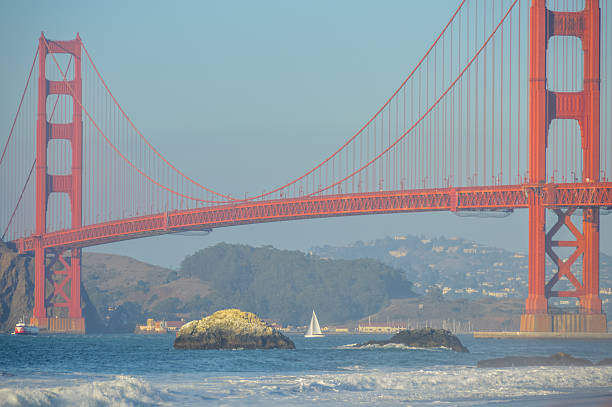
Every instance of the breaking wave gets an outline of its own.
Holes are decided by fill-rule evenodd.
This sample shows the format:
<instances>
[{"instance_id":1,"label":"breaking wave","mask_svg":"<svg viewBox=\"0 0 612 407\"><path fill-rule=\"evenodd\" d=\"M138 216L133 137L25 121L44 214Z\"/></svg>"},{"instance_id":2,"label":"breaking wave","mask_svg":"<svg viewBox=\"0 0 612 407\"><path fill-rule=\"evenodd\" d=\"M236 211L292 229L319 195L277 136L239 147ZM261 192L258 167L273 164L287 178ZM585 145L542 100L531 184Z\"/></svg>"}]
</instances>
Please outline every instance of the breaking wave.
<instances>
[{"instance_id":1,"label":"breaking wave","mask_svg":"<svg viewBox=\"0 0 612 407\"><path fill-rule=\"evenodd\" d=\"M589 367L585 368L551 368L547 367L529 368L481 369L469 367L442 369L425 369L400 372L374 371L346 374L336 374L316 375L301 377L295 385L292 391L307 392L335 391L394 393L404 399L417 400L445 400L487 398L510 398L526 396L559 394L571 392L581 388L608 388L612 382L612 368Z\"/></svg>"},{"instance_id":2,"label":"breaking wave","mask_svg":"<svg viewBox=\"0 0 612 407\"><path fill-rule=\"evenodd\" d=\"M0 388L0 406L63 406L67 405L92 406L183 406L218 405L236 406L301 405L313 403L330 406L359 404L388 406L408 403L412 406L427 406L440 403L454 405L487 405L502 401L518 402L546 398L565 398L588 393L609 394L612 381L612 367L553 367L482 369L466 366L403 370L367 369L354 365L333 373L285 375L221 376L182 375L176 374L152 378L148 381L138 377L120 376L89 382L82 378L67 386L47 386L39 384L28 387L20 387L15 383L7 388Z\"/></svg>"},{"instance_id":3,"label":"breaking wave","mask_svg":"<svg viewBox=\"0 0 612 407\"><path fill-rule=\"evenodd\" d=\"M108 406L120 407L127 406L157 406L163 403L161 395L152 389L150 385L143 380L128 376L116 376L110 380L96 381L88 383L79 381L71 386L43 387L16 387L0 389L0 406L14 407L31 406L43 407L50 406L97 406L101 407Z\"/></svg>"},{"instance_id":4,"label":"breaking wave","mask_svg":"<svg viewBox=\"0 0 612 407\"><path fill-rule=\"evenodd\" d=\"M338 346L337 349L394 349L409 350L432 351L452 351L452 349L443 346L437 347L420 347L408 346L403 344L395 343L390 343L386 344L371 344L367 345L355 344L350 344Z\"/></svg>"}]
</instances>

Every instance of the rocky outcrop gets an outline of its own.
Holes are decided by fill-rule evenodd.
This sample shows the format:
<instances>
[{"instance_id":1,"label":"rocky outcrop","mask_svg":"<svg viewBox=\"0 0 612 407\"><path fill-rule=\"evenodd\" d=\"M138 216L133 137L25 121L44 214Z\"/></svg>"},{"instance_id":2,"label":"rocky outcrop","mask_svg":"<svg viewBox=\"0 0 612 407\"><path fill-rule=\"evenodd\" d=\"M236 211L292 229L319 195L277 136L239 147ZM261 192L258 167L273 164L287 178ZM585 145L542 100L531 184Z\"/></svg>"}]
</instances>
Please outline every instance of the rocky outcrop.
<instances>
[{"instance_id":1,"label":"rocky outcrop","mask_svg":"<svg viewBox=\"0 0 612 407\"><path fill-rule=\"evenodd\" d=\"M15 248L10 244L0 241L0 332L12 332L17 322L24 317L27 319L32 316L32 312L34 305L34 262L33 256L26 254L19 254ZM86 331L90 333L101 332L104 327L95 308L91 303L83 286L81 284L81 297L84 317L86 322ZM46 275L46 284L47 302L54 291L50 275ZM52 313L51 317L56 316Z\"/></svg>"},{"instance_id":2,"label":"rocky outcrop","mask_svg":"<svg viewBox=\"0 0 612 407\"><path fill-rule=\"evenodd\" d=\"M180 329L174 343L175 349L270 349L274 348L287 349L295 349L294 343L280 332L266 324L254 314L249 312L243 312L238 309L229 309L219 311L202 319L189 322Z\"/></svg>"},{"instance_id":3,"label":"rocky outcrop","mask_svg":"<svg viewBox=\"0 0 612 407\"><path fill-rule=\"evenodd\" d=\"M449 331L438 329L418 329L416 330L405 330L398 333L388 340L380 341L373 340L359 345L355 345L355 347L377 346L382 346L392 344L400 344L408 347L427 348L438 348L442 347L451 349L458 352L469 352L467 348L462 344L458 338Z\"/></svg>"},{"instance_id":4,"label":"rocky outcrop","mask_svg":"<svg viewBox=\"0 0 612 407\"><path fill-rule=\"evenodd\" d=\"M24 316L29 317L31 315L34 304L34 271L32 257L20 255L11 247L0 240L0 332L8 332L13 330L16 323Z\"/></svg>"},{"instance_id":5,"label":"rocky outcrop","mask_svg":"<svg viewBox=\"0 0 612 407\"><path fill-rule=\"evenodd\" d=\"M590 360L579 358L575 358L568 354L560 352L547 357L537 356L509 356L501 358L483 360L478 362L477 366L483 368L491 367L495 368L504 367L535 366L593 366L593 364Z\"/></svg>"},{"instance_id":6,"label":"rocky outcrop","mask_svg":"<svg viewBox=\"0 0 612 407\"><path fill-rule=\"evenodd\" d=\"M605 358L597 363L597 366L612 366L612 358Z\"/></svg>"}]
</instances>

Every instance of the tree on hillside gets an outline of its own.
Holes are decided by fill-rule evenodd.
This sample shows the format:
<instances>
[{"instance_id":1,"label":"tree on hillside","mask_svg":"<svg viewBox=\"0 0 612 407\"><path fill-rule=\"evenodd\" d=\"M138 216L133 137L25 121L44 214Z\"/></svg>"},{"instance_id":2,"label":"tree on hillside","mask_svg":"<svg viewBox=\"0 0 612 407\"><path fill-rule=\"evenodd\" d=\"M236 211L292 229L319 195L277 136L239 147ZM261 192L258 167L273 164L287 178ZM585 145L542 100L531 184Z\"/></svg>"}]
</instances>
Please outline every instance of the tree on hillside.
<instances>
[{"instance_id":1,"label":"tree on hillside","mask_svg":"<svg viewBox=\"0 0 612 407\"><path fill-rule=\"evenodd\" d=\"M321 321L329 323L358 319L376 312L386 305L391 298L403 298L413 296L410 283L400 271L373 260L326 260L297 251L276 250L270 247L255 248L243 245L232 245L222 243L187 256L181 264L181 275L185 277L196 277L210 284L215 293L207 297L211 302L205 305L214 308L235 307L254 312L263 317L278 319L284 323L304 325L308 322L312 309L316 309ZM191 307L198 304L185 304L185 312L202 312Z\"/></svg>"}]
</instances>

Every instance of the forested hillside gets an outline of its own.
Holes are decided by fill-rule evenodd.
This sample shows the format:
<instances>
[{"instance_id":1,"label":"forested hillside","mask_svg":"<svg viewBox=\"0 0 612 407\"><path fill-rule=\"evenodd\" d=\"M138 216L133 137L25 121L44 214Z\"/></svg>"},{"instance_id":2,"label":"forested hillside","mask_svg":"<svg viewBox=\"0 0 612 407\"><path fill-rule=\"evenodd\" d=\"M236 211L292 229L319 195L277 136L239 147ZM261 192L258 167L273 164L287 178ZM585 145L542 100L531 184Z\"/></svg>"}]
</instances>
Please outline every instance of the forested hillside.
<instances>
[{"instance_id":1,"label":"forested hillside","mask_svg":"<svg viewBox=\"0 0 612 407\"><path fill-rule=\"evenodd\" d=\"M297 251L278 250L271 247L256 248L242 245L219 244L186 257L182 263L179 274L181 278L197 278L208 283L213 291L209 296L200 298L200 302L187 304L188 308L211 312L220 308L235 307L254 312L263 317L277 319L286 324L306 324L314 307L322 321L329 323L358 319L378 311L388 304L392 298L405 298L413 296L410 282L406 280L402 272L374 260L367 259L353 260L326 260Z\"/></svg>"},{"instance_id":2,"label":"forested hillside","mask_svg":"<svg viewBox=\"0 0 612 407\"><path fill-rule=\"evenodd\" d=\"M411 284L400 271L374 260L325 260L297 251L285 251L267 247L256 248L243 245L218 244L187 256L178 270L171 270L144 263L124 256L96 253L83 253L83 280L97 309L104 318L109 332L132 332L136 323L144 323L146 318L173 320L182 318L195 319L223 308L237 307L285 324L303 325L308 323L313 307L323 323L340 323L365 317L382 309L389 304L391 299L412 297Z\"/></svg>"}]
</instances>

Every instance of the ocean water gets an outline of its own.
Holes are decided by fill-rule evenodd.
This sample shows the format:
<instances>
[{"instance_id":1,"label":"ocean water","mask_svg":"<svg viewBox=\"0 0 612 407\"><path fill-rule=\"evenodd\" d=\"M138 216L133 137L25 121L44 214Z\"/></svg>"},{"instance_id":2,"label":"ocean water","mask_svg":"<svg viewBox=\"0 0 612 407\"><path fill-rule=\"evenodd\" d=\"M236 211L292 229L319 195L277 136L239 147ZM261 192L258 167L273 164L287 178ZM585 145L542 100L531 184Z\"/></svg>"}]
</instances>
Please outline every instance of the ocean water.
<instances>
[{"instance_id":1,"label":"ocean water","mask_svg":"<svg viewBox=\"0 0 612 407\"><path fill-rule=\"evenodd\" d=\"M314 339L292 336L297 350L186 351L173 349L173 335L40 335L35 337L0 335L0 406L300 406L304 405L347 406L612 406L612 367L535 367L480 369L475 366L478 360L509 355L549 355L561 351L596 361L612 356L612 341L567 341L474 339L469 336L459 336L471 353L458 353L445 349L414 349L398 347L351 349L345 345L389 337L378 335L332 335Z\"/></svg>"}]
</instances>

